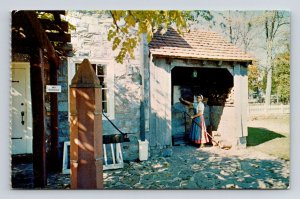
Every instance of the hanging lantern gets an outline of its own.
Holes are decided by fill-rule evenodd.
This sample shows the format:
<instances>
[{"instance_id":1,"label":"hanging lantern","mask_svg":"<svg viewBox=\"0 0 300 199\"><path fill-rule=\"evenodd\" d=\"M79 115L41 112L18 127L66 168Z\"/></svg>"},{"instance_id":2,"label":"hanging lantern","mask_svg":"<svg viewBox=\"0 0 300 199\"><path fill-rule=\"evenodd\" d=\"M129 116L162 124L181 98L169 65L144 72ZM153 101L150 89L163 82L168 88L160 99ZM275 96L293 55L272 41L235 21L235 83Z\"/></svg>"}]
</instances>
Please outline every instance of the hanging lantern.
<instances>
[{"instance_id":1,"label":"hanging lantern","mask_svg":"<svg viewBox=\"0 0 300 199\"><path fill-rule=\"evenodd\" d=\"M197 77L198 73L197 75L197 71L198 70L194 69L192 75L193 78L197 78Z\"/></svg>"}]
</instances>

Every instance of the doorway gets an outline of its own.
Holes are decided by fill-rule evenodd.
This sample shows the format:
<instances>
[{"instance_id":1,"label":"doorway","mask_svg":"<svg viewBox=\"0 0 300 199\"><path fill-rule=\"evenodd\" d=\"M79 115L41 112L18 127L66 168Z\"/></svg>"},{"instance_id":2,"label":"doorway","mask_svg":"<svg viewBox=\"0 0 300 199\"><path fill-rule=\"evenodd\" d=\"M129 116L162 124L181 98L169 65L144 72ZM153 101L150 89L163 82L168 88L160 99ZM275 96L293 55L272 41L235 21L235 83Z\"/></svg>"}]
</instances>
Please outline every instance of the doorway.
<instances>
[{"instance_id":1,"label":"doorway","mask_svg":"<svg viewBox=\"0 0 300 199\"><path fill-rule=\"evenodd\" d=\"M210 129L207 131L217 130L220 122L224 107L228 100L229 93L233 87L233 77L227 68L220 68L180 67L176 67L172 69L171 73L172 85L171 83L172 95L172 134L173 138L182 137L187 137L191 124L191 120L186 119L186 111L189 115L193 114L193 110L188 108L181 103L180 104L179 98L182 97L186 100L193 102L194 100L194 95L201 94L204 96L204 101L205 108L204 115L206 126Z\"/></svg>"},{"instance_id":2,"label":"doorway","mask_svg":"<svg viewBox=\"0 0 300 199\"><path fill-rule=\"evenodd\" d=\"M11 70L11 104L11 150L12 155L21 154L28 154L32 153L32 118L31 107L30 74L30 64L27 62L16 62L12 63Z\"/></svg>"}]
</instances>

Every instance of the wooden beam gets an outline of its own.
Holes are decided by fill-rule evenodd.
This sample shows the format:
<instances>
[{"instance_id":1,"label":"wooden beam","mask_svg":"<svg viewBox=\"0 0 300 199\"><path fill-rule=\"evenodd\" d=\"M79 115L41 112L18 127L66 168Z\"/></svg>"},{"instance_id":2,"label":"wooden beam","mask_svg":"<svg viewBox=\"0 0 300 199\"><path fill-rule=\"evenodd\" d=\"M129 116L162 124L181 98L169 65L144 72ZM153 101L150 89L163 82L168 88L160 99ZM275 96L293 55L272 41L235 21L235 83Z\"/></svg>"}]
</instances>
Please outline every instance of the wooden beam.
<instances>
[{"instance_id":1,"label":"wooden beam","mask_svg":"<svg viewBox=\"0 0 300 199\"><path fill-rule=\"evenodd\" d=\"M166 64L171 65L172 60L169 58L164 59L166 60Z\"/></svg>"},{"instance_id":2,"label":"wooden beam","mask_svg":"<svg viewBox=\"0 0 300 199\"><path fill-rule=\"evenodd\" d=\"M248 96L248 78L246 73L247 69L243 67L238 63L234 63L234 95L235 117L235 130L236 128L235 137L239 139L237 141L238 147L246 147L246 143L240 142L240 140L243 140L247 135L248 137L247 122L247 118Z\"/></svg>"},{"instance_id":3,"label":"wooden beam","mask_svg":"<svg viewBox=\"0 0 300 199\"><path fill-rule=\"evenodd\" d=\"M151 57L150 60L150 105L151 109L150 138L150 146L159 147L166 147L171 146L172 142L171 135L171 79L171 73L169 65L167 65L163 59L156 60Z\"/></svg>"},{"instance_id":4,"label":"wooden beam","mask_svg":"<svg viewBox=\"0 0 300 199\"><path fill-rule=\"evenodd\" d=\"M30 61L31 89L32 109L33 125L32 123L33 139L33 165L34 183L34 187L44 188L47 184L46 159L46 141L45 112L45 102L44 95L45 97L44 88L44 69L43 52L42 48L32 49L30 56Z\"/></svg>"},{"instance_id":5,"label":"wooden beam","mask_svg":"<svg viewBox=\"0 0 300 199\"><path fill-rule=\"evenodd\" d=\"M58 102L58 98L57 93L51 93L50 96L51 117L51 160L50 169L53 171L59 171L60 169L59 153L58 148ZM57 79L58 73L57 68L54 64L50 62L50 84L53 85L57 85Z\"/></svg>"},{"instance_id":6,"label":"wooden beam","mask_svg":"<svg viewBox=\"0 0 300 199\"><path fill-rule=\"evenodd\" d=\"M67 42L71 42L71 35L69 34L65 34L57 33L47 32L47 35L50 41L55 41L67 43Z\"/></svg>"},{"instance_id":7,"label":"wooden beam","mask_svg":"<svg viewBox=\"0 0 300 199\"><path fill-rule=\"evenodd\" d=\"M22 39L14 37L12 37L11 42L11 46L12 52L26 54L30 54L31 49L30 46L29 41L26 39Z\"/></svg>"},{"instance_id":8,"label":"wooden beam","mask_svg":"<svg viewBox=\"0 0 300 199\"><path fill-rule=\"evenodd\" d=\"M171 68L171 70L173 66L190 67L198 67L213 68L217 68L215 67L222 68L227 68L231 66L227 63L229 62L223 62L222 65L218 66L216 61L211 61L191 60L187 62L183 59L172 59ZM203 65L203 62L205 62L205 65Z\"/></svg>"},{"instance_id":9,"label":"wooden beam","mask_svg":"<svg viewBox=\"0 0 300 199\"><path fill-rule=\"evenodd\" d=\"M163 55L157 54L153 54L152 53L153 57L158 58L166 58L166 57L174 59L182 59L197 60L201 60L205 59L204 62L205 60L210 61L220 61L220 58L208 58L200 57L196 57L190 56L192 57L186 56L175 56ZM222 61L231 62L235 61L238 62L242 63L243 62L250 62L248 61L252 62L252 60L248 59L222 59Z\"/></svg>"},{"instance_id":10,"label":"wooden beam","mask_svg":"<svg viewBox=\"0 0 300 199\"><path fill-rule=\"evenodd\" d=\"M58 14L65 15L66 13L66 11L64 10L38 10L38 12L42 12L54 14Z\"/></svg>"},{"instance_id":11,"label":"wooden beam","mask_svg":"<svg viewBox=\"0 0 300 199\"><path fill-rule=\"evenodd\" d=\"M73 47L71 43L59 43L59 44L55 46L55 48L56 50L61 51L68 52L73 50Z\"/></svg>"},{"instance_id":12,"label":"wooden beam","mask_svg":"<svg viewBox=\"0 0 300 199\"><path fill-rule=\"evenodd\" d=\"M68 32L68 22L62 21L61 20L60 24L57 24L56 21L52 21L49 19L39 19L39 20L41 23L44 30L50 30L59 31Z\"/></svg>"},{"instance_id":13,"label":"wooden beam","mask_svg":"<svg viewBox=\"0 0 300 199\"><path fill-rule=\"evenodd\" d=\"M12 43L14 43L13 47L15 47L13 50L14 52L19 51L17 52L23 51L22 48L26 48L39 47L46 51L46 55L49 61L53 60L58 68L59 64L59 56L56 52L53 45L50 41L41 23L40 19L38 19L35 11L12 11L12 36L19 36L17 31L21 31L25 36L25 40L27 40L27 45L17 43L19 42L14 42L15 38L16 37L12 37ZM55 34L50 36L54 41L58 39L58 42L62 41L62 43L68 43L71 39L69 34L62 36L61 35L57 36ZM61 26L68 26L67 22L58 21L54 21L58 28ZM67 48L67 52L60 53L64 56L69 55L69 51ZM57 51L64 51L64 49L60 49ZM45 22L50 24L50 22ZM44 20L47 21L49 20Z\"/></svg>"},{"instance_id":14,"label":"wooden beam","mask_svg":"<svg viewBox=\"0 0 300 199\"><path fill-rule=\"evenodd\" d=\"M26 18L28 22L28 27L26 26L24 26L25 32L27 32L32 34L34 35L27 34L25 35L29 36L31 41L35 41L39 48L44 49L46 49L48 59L53 61L58 68L59 62L59 58L56 53L54 48L49 40L47 35L42 27L42 26L35 12L36 11L21 11Z\"/></svg>"}]
</instances>

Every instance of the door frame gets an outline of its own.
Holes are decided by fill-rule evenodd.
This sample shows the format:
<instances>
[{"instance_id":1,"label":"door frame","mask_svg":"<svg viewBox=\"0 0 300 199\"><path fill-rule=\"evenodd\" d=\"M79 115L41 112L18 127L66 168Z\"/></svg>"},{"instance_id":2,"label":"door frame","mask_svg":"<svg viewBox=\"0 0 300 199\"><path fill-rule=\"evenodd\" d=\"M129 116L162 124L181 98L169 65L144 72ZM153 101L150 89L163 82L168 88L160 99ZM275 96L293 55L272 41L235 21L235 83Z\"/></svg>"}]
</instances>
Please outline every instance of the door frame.
<instances>
[{"instance_id":1,"label":"door frame","mask_svg":"<svg viewBox=\"0 0 300 199\"><path fill-rule=\"evenodd\" d=\"M26 106L25 111L26 109L25 115L26 113L26 118L27 118L25 122L27 127L25 130L25 134L23 139L27 140L26 141L26 151L24 151L24 154L32 154L32 142L33 138L32 125L32 104L31 97L30 78L30 63L28 62L12 62L11 65L11 71L14 69L24 69L25 71L25 96L24 105ZM11 122L11 136L12 138L13 125ZM10 101L12 107L12 99ZM11 74L11 81L12 79L12 72ZM12 89L12 85L11 83L11 87ZM11 96L10 96L11 98L13 97ZM12 113L11 116L12 118Z\"/></svg>"}]
</instances>

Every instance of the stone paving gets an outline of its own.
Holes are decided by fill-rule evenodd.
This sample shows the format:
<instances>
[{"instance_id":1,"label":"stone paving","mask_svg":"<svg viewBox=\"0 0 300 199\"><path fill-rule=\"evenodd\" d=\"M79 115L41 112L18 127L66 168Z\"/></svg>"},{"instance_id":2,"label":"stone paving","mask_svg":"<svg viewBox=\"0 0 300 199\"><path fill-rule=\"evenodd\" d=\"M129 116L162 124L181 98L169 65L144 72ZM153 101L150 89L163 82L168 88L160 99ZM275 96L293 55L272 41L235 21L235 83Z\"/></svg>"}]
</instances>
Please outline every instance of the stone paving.
<instances>
[{"instance_id":1,"label":"stone paving","mask_svg":"<svg viewBox=\"0 0 300 199\"><path fill-rule=\"evenodd\" d=\"M11 179L11 187L14 189L34 189L33 182L33 172L32 163L23 163L19 164L16 164L12 166ZM66 174L57 173L51 172L49 172L47 181L47 185L44 189L69 189L70 187L70 175Z\"/></svg>"},{"instance_id":2,"label":"stone paving","mask_svg":"<svg viewBox=\"0 0 300 199\"><path fill-rule=\"evenodd\" d=\"M209 147L201 149L191 146L178 146L173 148L173 153L171 157L151 157L148 161L126 163L123 169L104 171L104 188L107 189L200 189L285 189L289 188L289 170L290 162L255 151L250 148L239 150L223 150L216 147ZM29 189L33 189L32 174L32 164L19 164L12 167L12 183L14 188ZM70 189L70 175L55 173L48 174L48 185L44 189Z\"/></svg>"},{"instance_id":3,"label":"stone paving","mask_svg":"<svg viewBox=\"0 0 300 199\"><path fill-rule=\"evenodd\" d=\"M289 161L282 160L250 149L246 149L237 151L233 149L229 150L223 150L216 147L208 147L203 149L199 149L191 146L180 146L178 147L173 147L173 155L170 157L162 157L152 158L147 161L137 163L133 162L126 164L124 169L120 170L112 170L104 172L104 187L107 189L287 189L289 186Z\"/></svg>"}]
</instances>

